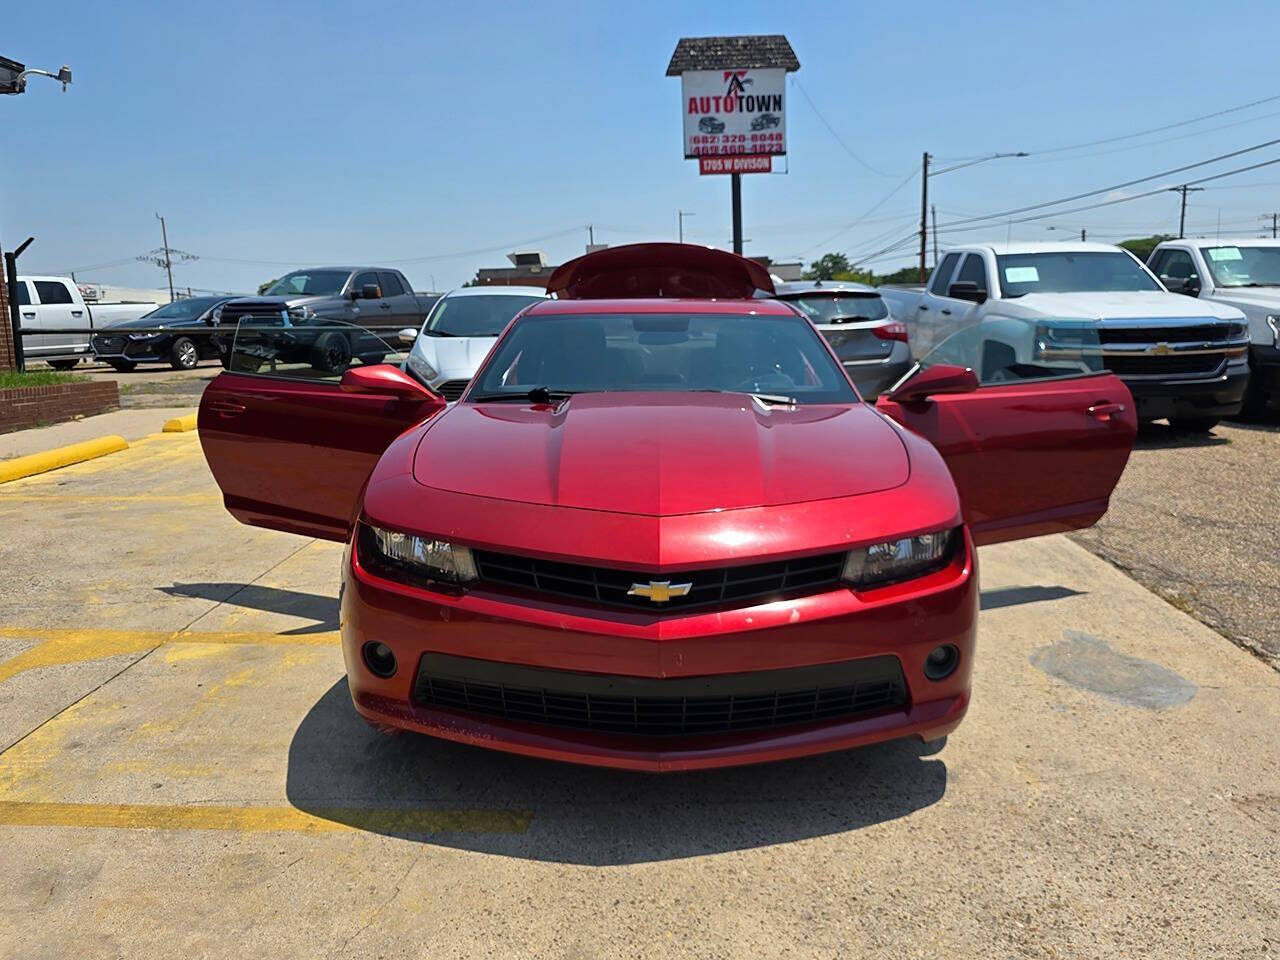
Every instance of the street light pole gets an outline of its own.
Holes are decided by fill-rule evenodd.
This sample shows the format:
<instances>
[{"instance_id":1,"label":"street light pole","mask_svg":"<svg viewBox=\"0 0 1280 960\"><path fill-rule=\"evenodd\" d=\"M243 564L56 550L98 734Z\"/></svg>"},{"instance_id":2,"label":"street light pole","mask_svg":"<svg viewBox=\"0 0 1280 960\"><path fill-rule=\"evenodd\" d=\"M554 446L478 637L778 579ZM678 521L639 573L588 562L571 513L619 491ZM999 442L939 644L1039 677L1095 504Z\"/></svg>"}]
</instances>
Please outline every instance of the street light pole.
<instances>
[{"instance_id":1,"label":"street light pole","mask_svg":"<svg viewBox=\"0 0 1280 960\"><path fill-rule=\"evenodd\" d=\"M174 298L174 291L171 267L171 261L170 250L167 240L167 231L164 218L156 212L155 216L160 221L162 228L162 238L164 250L164 264L167 272L170 298L171 303Z\"/></svg>"},{"instance_id":2,"label":"street light pole","mask_svg":"<svg viewBox=\"0 0 1280 960\"><path fill-rule=\"evenodd\" d=\"M687 212L682 210L678 210L678 234L679 242L683 244L683 221L685 217L691 217L697 214L694 212Z\"/></svg>"}]
</instances>

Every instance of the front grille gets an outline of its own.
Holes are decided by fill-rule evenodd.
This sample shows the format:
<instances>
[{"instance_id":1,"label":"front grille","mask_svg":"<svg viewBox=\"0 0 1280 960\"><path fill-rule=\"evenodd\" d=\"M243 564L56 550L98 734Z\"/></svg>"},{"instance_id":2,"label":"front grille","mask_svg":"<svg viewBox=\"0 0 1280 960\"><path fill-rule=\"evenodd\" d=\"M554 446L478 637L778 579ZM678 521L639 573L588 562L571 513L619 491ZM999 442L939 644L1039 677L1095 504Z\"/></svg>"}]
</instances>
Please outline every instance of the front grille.
<instances>
[{"instance_id":1,"label":"front grille","mask_svg":"<svg viewBox=\"0 0 1280 960\"><path fill-rule=\"evenodd\" d=\"M1105 356L1102 361L1105 369L1121 376L1205 375L1214 373L1225 363L1222 353L1211 354L1169 355Z\"/></svg>"},{"instance_id":2,"label":"front grille","mask_svg":"<svg viewBox=\"0 0 1280 960\"><path fill-rule=\"evenodd\" d=\"M264 303L256 302L242 303L228 302L222 306L219 323L223 325L233 325L247 317L251 317L261 321L274 323L281 320L285 310L277 303Z\"/></svg>"},{"instance_id":3,"label":"front grille","mask_svg":"<svg viewBox=\"0 0 1280 960\"><path fill-rule=\"evenodd\" d=\"M1110 344L1155 343L1159 342L1176 343L1224 341L1232 338L1231 324L1226 323L1220 324L1203 324L1160 327L1109 327L1101 324L1098 328L1099 343Z\"/></svg>"},{"instance_id":4,"label":"front grille","mask_svg":"<svg viewBox=\"0 0 1280 960\"><path fill-rule=\"evenodd\" d=\"M726 604L742 605L818 591L838 584L845 559L844 552L773 562L681 572L649 573L551 561L522 556L475 550L474 557L481 583L522 589L545 595L644 610L653 613L678 615L690 609ZM632 586L646 587L663 583L676 587L691 586L683 596L673 596L665 602L657 602L643 595L627 595Z\"/></svg>"},{"instance_id":5,"label":"front grille","mask_svg":"<svg viewBox=\"0 0 1280 960\"><path fill-rule=\"evenodd\" d=\"M704 677L656 679L579 673L429 653L421 658L412 694L417 704L512 721L594 731L659 737L708 734L850 719L906 708L908 695L899 659L883 656L809 667Z\"/></svg>"},{"instance_id":6,"label":"front grille","mask_svg":"<svg viewBox=\"0 0 1280 960\"><path fill-rule=\"evenodd\" d=\"M113 354L121 352L124 349L126 342L124 337L111 337L102 336L94 338L93 343L94 348L96 352Z\"/></svg>"},{"instance_id":7,"label":"front grille","mask_svg":"<svg viewBox=\"0 0 1280 960\"><path fill-rule=\"evenodd\" d=\"M463 379L461 380L446 380L433 389L449 402L457 401L465 390L470 381Z\"/></svg>"}]
</instances>

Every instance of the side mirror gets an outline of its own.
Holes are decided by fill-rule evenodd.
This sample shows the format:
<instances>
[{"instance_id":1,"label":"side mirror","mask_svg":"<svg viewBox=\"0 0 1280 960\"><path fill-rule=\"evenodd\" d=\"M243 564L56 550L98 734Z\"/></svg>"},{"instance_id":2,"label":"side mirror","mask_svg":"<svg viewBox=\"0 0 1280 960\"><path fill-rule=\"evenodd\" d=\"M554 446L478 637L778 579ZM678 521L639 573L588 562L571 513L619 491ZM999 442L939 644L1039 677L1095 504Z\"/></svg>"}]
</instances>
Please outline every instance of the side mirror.
<instances>
[{"instance_id":1,"label":"side mirror","mask_svg":"<svg viewBox=\"0 0 1280 960\"><path fill-rule=\"evenodd\" d=\"M1201 285L1199 279L1195 277L1190 277L1183 283L1182 292L1191 297L1197 297L1201 291Z\"/></svg>"},{"instance_id":2,"label":"side mirror","mask_svg":"<svg viewBox=\"0 0 1280 960\"><path fill-rule=\"evenodd\" d=\"M950 298L970 301L977 304L983 304L988 298L988 292L973 281L957 281L949 285L948 294Z\"/></svg>"},{"instance_id":3,"label":"side mirror","mask_svg":"<svg viewBox=\"0 0 1280 960\"><path fill-rule=\"evenodd\" d=\"M399 343L406 345L410 345L414 343L418 336L418 332L417 328L403 328L398 331L397 336Z\"/></svg>"},{"instance_id":4,"label":"side mirror","mask_svg":"<svg viewBox=\"0 0 1280 960\"><path fill-rule=\"evenodd\" d=\"M383 296L380 287L375 284L364 284L360 290L360 299L379 299Z\"/></svg>"},{"instance_id":5,"label":"side mirror","mask_svg":"<svg viewBox=\"0 0 1280 960\"><path fill-rule=\"evenodd\" d=\"M901 404L924 401L933 396L939 395L969 393L978 389L979 383L977 376L971 368L948 364L939 364L921 369L895 390L887 395L888 399Z\"/></svg>"},{"instance_id":6,"label":"side mirror","mask_svg":"<svg viewBox=\"0 0 1280 960\"><path fill-rule=\"evenodd\" d=\"M437 400L443 406L443 399L393 364L375 364L350 368L343 375L339 384L342 391L350 393L375 394L401 399L422 401Z\"/></svg>"}]
</instances>

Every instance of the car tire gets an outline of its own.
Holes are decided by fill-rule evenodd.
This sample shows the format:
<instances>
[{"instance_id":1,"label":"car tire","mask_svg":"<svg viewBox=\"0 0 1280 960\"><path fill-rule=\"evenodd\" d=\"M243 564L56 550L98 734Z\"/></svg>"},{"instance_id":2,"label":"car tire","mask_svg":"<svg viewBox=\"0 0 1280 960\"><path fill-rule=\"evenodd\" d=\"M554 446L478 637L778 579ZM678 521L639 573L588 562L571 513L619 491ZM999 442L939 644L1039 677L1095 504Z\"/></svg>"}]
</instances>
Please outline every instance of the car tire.
<instances>
[{"instance_id":1,"label":"car tire","mask_svg":"<svg viewBox=\"0 0 1280 960\"><path fill-rule=\"evenodd\" d=\"M198 366L200 359L200 352L198 346L191 338L184 336L179 336L169 349L169 361L172 368L176 370L189 370L194 369Z\"/></svg>"},{"instance_id":2,"label":"car tire","mask_svg":"<svg viewBox=\"0 0 1280 960\"><path fill-rule=\"evenodd\" d=\"M1218 424L1220 418L1214 417L1174 417L1169 419L1170 425L1177 431L1192 433L1208 433Z\"/></svg>"},{"instance_id":3,"label":"car tire","mask_svg":"<svg viewBox=\"0 0 1280 960\"><path fill-rule=\"evenodd\" d=\"M73 359L65 359L49 360L48 362L51 368L60 371L68 371L75 367L80 362L78 357Z\"/></svg>"},{"instance_id":4,"label":"car tire","mask_svg":"<svg viewBox=\"0 0 1280 960\"><path fill-rule=\"evenodd\" d=\"M329 373L343 373L351 363L352 353L350 341L342 334L330 332L322 335L318 338L312 350L311 367L317 371Z\"/></svg>"},{"instance_id":5,"label":"car tire","mask_svg":"<svg viewBox=\"0 0 1280 960\"><path fill-rule=\"evenodd\" d=\"M110 359L105 362L118 372L124 373L133 371L137 366L137 362L128 360L118 359Z\"/></svg>"}]
</instances>

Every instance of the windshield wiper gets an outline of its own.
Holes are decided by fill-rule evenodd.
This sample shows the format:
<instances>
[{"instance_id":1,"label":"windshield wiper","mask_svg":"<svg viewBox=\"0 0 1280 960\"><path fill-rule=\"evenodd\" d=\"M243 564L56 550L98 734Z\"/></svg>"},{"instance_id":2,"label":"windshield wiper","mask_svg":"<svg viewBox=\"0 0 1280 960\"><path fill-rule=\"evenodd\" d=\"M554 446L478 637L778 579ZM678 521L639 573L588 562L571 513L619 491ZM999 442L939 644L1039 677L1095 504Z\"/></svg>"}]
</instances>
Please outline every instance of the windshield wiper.
<instances>
[{"instance_id":1,"label":"windshield wiper","mask_svg":"<svg viewBox=\"0 0 1280 960\"><path fill-rule=\"evenodd\" d=\"M698 388L685 392L727 394L749 396L764 405L784 405L793 406L798 403L797 398L791 396L714 388Z\"/></svg>"},{"instance_id":2,"label":"windshield wiper","mask_svg":"<svg viewBox=\"0 0 1280 960\"><path fill-rule=\"evenodd\" d=\"M424 330L425 335L435 337L456 337L460 335L449 332L437 330Z\"/></svg>"},{"instance_id":3,"label":"windshield wiper","mask_svg":"<svg viewBox=\"0 0 1280 960\"><path fill-rule=\"evenodd\" d=\"M566 399L572 396L576 391L564 390L556 390L543 386L536 386L526 392L508 392L483 394L469 398L471 402L498 402L527 401L539 404L547 404Z\"/></svg>"}]
</instances>

